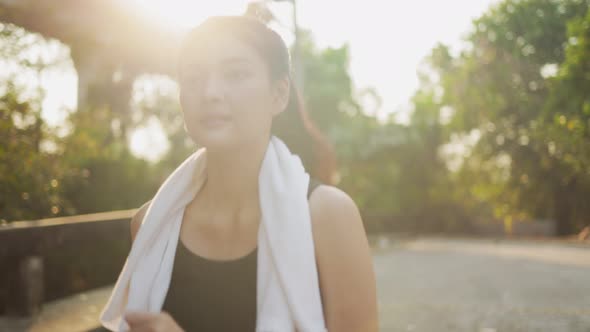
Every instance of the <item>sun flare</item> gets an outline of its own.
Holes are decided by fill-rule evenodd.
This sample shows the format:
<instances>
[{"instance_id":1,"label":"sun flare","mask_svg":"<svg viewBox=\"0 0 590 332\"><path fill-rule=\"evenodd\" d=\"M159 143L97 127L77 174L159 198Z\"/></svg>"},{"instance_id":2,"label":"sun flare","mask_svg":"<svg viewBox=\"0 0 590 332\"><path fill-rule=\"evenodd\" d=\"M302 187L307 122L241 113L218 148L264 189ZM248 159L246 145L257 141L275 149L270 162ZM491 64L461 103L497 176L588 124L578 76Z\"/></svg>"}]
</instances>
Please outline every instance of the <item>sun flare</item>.
<instances>
[{"instance_id":1,"label":"sun flare","mask_svg":"<svg viewBox=\"0 0 590 332\"><path fill-rule=\"evenodd\" d=\"M214 15L234 15L241 14L245 11L248 1L244 0L205 1L192 0L133 0L131 4L148 16L174 28L184 29L197 25L209 16Z\"/></svg>"}]
</instances>

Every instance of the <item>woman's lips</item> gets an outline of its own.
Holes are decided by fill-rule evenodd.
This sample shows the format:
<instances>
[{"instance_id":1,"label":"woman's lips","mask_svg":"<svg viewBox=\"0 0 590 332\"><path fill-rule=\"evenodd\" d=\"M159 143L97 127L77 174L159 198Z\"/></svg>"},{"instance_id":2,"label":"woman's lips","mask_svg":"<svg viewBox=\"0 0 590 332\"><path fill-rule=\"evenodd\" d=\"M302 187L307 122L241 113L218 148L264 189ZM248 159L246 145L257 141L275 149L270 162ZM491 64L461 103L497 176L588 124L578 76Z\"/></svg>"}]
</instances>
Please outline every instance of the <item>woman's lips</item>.
<instances>
[{"instance_id":1,"label":"woman's lips","mask_svg":"<svg viewBox=\"0 0 590 332\"><path fill-rule=\"evenodd\" d=\"M203 117L202 122L204 126L211 128L222 126L226 124L230 121L230 118L225 116L219 116L216 115L212 116L207 116Z\"/></svg>"}]
</instances>

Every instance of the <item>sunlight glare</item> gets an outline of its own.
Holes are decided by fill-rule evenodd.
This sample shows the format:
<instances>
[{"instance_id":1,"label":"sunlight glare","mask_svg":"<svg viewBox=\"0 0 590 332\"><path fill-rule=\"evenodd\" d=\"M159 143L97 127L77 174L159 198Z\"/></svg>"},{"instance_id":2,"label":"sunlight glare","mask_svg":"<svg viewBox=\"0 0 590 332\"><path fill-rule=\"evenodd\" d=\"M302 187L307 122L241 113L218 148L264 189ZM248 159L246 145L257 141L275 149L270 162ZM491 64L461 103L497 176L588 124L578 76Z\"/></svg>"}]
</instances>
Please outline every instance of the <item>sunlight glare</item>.
<instances>
[{"instance_id":1,"label":"sunlight glare","mask_svg":"<svg viewBox=\"0 0 590 332\"><path fill-rule=\"evenodd\" d=\"M133 5L143 11L146 15L174 28L181 29L187 29L198 24L211 15L240 15L245 11L248 1L244 0L205 1L186 0L132 0Z\"/></svg>"}]
</instances>

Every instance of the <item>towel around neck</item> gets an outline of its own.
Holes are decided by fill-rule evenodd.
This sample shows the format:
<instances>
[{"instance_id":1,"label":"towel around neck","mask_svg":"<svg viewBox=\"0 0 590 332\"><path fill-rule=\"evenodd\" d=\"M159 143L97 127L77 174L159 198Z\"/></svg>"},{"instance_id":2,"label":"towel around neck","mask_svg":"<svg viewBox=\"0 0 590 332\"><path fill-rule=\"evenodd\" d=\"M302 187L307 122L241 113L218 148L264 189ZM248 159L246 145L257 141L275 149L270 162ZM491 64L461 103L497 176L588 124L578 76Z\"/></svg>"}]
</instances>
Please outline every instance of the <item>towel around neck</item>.
<instances>
[{"instance_id":1,"label":"towel around neck","mask_svg":"<svg viewBox=\"0 0 590 332\"><path fill-rule=\"evenodd\" d=\"M298 156L291 153L285 143L275 136L271 136L259 173L259 190L262 218L258 233L257 298L257 315L256 332L326 332L319 286L307 193L310 178ZM109 299L100 316L101 324L112 331L128 331L129 327L124 318L124 314L129 311L160 312L170 283L173 261L178 242L184 209L199 191L206 180L206 148L201 148L186 159L166 180L158 190L147 211L129 254Z\"/></svg>"}]
</instances>

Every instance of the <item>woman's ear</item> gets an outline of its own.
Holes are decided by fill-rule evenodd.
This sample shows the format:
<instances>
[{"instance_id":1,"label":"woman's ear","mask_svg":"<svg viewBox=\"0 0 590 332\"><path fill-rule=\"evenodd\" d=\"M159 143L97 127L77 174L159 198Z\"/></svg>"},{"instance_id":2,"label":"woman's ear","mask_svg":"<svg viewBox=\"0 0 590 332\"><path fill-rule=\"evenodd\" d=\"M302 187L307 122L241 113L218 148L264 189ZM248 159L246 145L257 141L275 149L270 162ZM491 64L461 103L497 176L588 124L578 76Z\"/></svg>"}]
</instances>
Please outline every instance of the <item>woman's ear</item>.
<instances>
[{"instance_id":1,"label":"woman's ear","mask_svg":"<svg viewBox=\"0 0 590 332\"><path fill-rule=\"evenodd\" d=\"M291 83L289 77L285 77L275 81L273 92L273 101L276 107L273 108L275 111L274 115L278 114L284 111L287 107L289 102L290 94L290 85Z\"/></svg>"}]
</instances>

